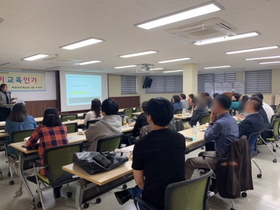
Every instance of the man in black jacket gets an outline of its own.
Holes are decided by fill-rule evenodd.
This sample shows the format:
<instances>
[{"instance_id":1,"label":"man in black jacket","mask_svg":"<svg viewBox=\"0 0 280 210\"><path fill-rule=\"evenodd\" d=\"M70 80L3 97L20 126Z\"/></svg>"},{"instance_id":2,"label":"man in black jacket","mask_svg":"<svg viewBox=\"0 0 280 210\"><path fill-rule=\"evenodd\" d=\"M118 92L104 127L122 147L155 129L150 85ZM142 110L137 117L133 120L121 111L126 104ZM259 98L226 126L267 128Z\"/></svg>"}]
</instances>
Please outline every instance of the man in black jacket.
<instances>
[{"instance_id":1,"label":"man in black jacket","mask_svg":"<svg viewBox=\"0 0 280 210\"><path fill-rule=\"evenodd\" d=\"M250 135L257 132L262 132L265 128L263 119L259 112L262 107L262 100L257 97L252 97L246 102L245 107L245 111L247 114L247 115L244 120L240 122L239 127L239 136L245 135L249 140Z\"/></svg>"}]
</instances>

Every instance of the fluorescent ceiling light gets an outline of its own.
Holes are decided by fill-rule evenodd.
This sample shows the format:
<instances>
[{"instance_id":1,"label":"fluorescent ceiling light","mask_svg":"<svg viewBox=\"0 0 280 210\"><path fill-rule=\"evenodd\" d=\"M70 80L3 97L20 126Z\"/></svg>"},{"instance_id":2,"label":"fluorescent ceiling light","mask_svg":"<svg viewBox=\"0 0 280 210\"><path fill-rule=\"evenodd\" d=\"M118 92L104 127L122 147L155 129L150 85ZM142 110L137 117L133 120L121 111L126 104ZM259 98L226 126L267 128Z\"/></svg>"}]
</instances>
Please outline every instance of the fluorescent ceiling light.
<instances>
[{"instance_id":1,"label":"fluorescent ceiling light","mask_svg":"<svg viewBox=\"0 0 280 210\"><path fill-rule=\"evenodd\" d=\"M227 65L223 66L218 66L208 67L204 67L204 69L216 69L225 68L229 68L232 66L230 65Z\"/></svg>"},{"instance_id":2,"label":"fluorescent ceiling light","mask_svg":"<svg viewBox=\"0 0 280 210\"><path fill-rule=\"evenodd\" d=\"M37 54L32 56L31 56L21 59L27 61L32 61L47 57L50 55L42 54Z\"/></svg>"},{"instance_id":3,"label":"fluorescent ceiling light","mask_svg":"<svg viewBox=\"0 0 280 210\"><path fill-rule=\"evenodd\" d=\"M169 60L163 61L159 61L156 63L166 63L175 62L189 60L192 58L180 58L178 59Z\"/></svg>"},{"instance_id":4,"label":"fluorescent ceiling light","mask_svg":"<svg viewBox=\"0 0 280 210\"><path fill-rule=\"evenodd\" d=\"M197 45L205 45L215 43L228 41L240 39L245 38L252 37L260 35L258 32L249 32L251 33L246 33L233 36L225 36L219 37L208 39L196 41L194 44Z\"/></svg>"},{"instance_id":5,"label":"fluorescent ceiling light","mask_svg":"<svg viewBox=\"0 0 280 210\"><path fill-rule=\"evenodd\" d=\"M99 60L94 60L92 61L82 62L78 65L85 65L97 63L103 62Z\"/></svg>"},{"instance_id":6,"label":"fluorescent ceiling light","mask_svg":"<svg viewBox=\"0 0 280 210\"><path fill-rule=\"evenodd\" d=\"M97 44L98 43L103 42L103 40L93 38L89 38L89 39L84 40L74 43L60 47L60 48L70 50L72 50L83 47L88 46L93 44Z\"/></svg>"},{"instance_id":7,"label":"fluorescent ceiling light","mask_svg":"<svg viewBox=\"0 0 280 210\"><path fill-rule=\"evenodd\" d=\"M279 56L274 56L262 57L252 58L244 59L248 61L255 60L262 60L271 59L280 58L280 54Z\"/></svg>"},{"instance_id":8,"label":"fluorescent ceiling light","mask_svg":"<svg viewBox=\"0 0 280 210\"><path fill-rule=\"evenodd\" d=\"M172 70L168 71L164 71L163 73L172 73L183 72L183 70Z\"/></svg>"},{"instance_id":9,"label":"fluorescent ceiling light","mask_svg":"<svg viewBox=\"0 0 280 210\"><path fill-rule=\"evenodd\" d=\"M169 24L185 20L196 17L215 12L219 11L223 9L223 7L212 1L205 4L190 8L186 10L181 11L162 17L157 18L153 20L138 24L136 24L137 27L142 28L147 30Z\"/></svg>"},{"instance_id":10,"label":"fluorescent ceiling light","mask_svg":"<svg viewBox=\"0 0 280 210\"><path fill-rule=\"evenodd\" d=\"M129 68L136 67L136 65L129 65L125 66L113 67L115 69L120 69Z\"/></svg>"},{"instance_id":11,"label":"fluorescent ceiling light","mask_svg":"<svg viewBox=\"0 0 280 210\"><path fill-rule=\"evenodd\" d=\"M273 61L271 62L264 62L258 63L262 65L265 64L275 64L280 63L280 61Z\"/></svg>"},{"instance_id":12,"label":"fluorescent ceiling light","mask_svg":"<svg viewBox=\"0 0 280 210\"><path fill-rule=\"evenodd\" d=\"M164 68L152 68L154 69L149 69L155 71L160 70L164 70Z\"/></svg>"},{"instance_id":13,"label":"fluorescent ceiling light","mask_svg":"<svg viewBox=\"0 0 280 210\"><path fill-rule=\"evenodd\" d=\"M265 50L276 49L280 47L278 46L267 46L269 47L265 47L255 48L242 50L234 51L225 52L225 54L233 54L244 53L249 52L260 51Z\"/></svg>"},{"instance_id":14,"label":"fluorescent ceiling light","mask_svg":"<svg viewBox=\"0 0 280 210\"><path fill-rule=\"evenodd\" d=\"M152 51L147 51L136 53L124 55L119 56L119 57L126 58L134 57L139 56L147 55L151 54L158 53L158 51L156 51L150 50Z\"/></svg>"}]
</instances>

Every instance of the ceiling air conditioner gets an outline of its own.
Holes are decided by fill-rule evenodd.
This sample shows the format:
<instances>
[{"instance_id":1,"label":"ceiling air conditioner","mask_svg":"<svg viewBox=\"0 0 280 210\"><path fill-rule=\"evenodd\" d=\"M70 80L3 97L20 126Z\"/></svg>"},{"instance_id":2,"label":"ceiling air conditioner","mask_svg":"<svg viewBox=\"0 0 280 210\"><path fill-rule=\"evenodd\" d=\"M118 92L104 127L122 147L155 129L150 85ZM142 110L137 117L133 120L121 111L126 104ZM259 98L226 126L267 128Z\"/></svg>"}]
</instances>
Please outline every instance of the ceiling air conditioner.
<instances>
[{"instance_id":1,"label":"ceiling air conditioner","mask_svg":"<svg viewBox=\"0 0 280 210\"><path fill-rule=\"evenodd\" d=\"M181 42L189 43L194 42L200 40L217 37L233 35L237 35L234 33L238 30L235 27L223 20L219 18L214 18L206 20L205 20L190 24L170 29L169 29L165 31L173 35L174 39L175 39Z\"/></svg>"},{"instance_id":2,"label":"ceiling air conditioner","mask_svg":"<svg viewBox=\"0 0 280 210\"><path fill-rule=\"evenodd\" d=\"M66 66L78 65L83 61L81 60L70 58L61 57L57 54L56 53L55 57L51 57L43 60L47 62L51 65L57 65L61 67Z\"/></svg>"},{"instance_id":3,"label":"ceiling air conditioner","mask_svg":"<svg viewBox=\"0 0 280 210\"><path fill-rule=\"evenodd\" d=\"M136 68L136 73L153 73L154 71L153 72L154 65L152 64L139 64L141 65L137 65Z\"/></svg>"}]
</instances>

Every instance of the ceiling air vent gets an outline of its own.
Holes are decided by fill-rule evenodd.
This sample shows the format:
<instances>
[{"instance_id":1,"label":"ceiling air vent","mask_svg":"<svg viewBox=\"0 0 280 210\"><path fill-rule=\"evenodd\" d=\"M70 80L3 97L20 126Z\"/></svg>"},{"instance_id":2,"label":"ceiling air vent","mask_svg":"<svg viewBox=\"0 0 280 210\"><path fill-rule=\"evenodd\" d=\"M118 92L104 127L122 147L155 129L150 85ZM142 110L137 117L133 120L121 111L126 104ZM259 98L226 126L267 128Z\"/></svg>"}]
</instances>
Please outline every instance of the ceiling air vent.
<instances>
[{"instance_id":1,"label":"ceiling air vent","mask_svg":"<svg viewBox=\"0 0 280 210\"><path fill-rule=\"evenodd\" d=\"M236 35L235 32L237 30L234 26L219 18L214 18L206 20L205 20L190 24L170 29L169 29L165 31L173 35L176 39L180 40L180 38L182 38L188 40L188 42L192 42L200 40L205 39L223 36L228 35Z\"/></svg>"}]
</instances>

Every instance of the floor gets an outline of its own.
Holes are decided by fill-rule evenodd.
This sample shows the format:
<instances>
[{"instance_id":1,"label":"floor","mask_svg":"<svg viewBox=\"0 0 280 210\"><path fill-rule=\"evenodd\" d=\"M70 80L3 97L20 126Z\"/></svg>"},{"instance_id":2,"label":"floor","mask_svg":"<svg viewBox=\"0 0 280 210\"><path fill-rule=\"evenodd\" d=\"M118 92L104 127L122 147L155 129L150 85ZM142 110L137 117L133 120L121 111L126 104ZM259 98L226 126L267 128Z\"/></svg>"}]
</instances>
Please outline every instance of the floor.
<instances>
[{"instance_id":1,"label":"floor","mask_svg":"<svg viewBox=\"0 0 280 210\"><path fill-rule=\"evenodd\" d=\"M272 210L280 209L280 150L277 151L278 163L272 163L273 156L272 155L265 146L259 146L260 153L255 159L263 171L263 176L260 180L256 177L258 173L257 168L253 165L254 191L248 191L248 198L241 198L234 200L236 210ZM9 178L7 177L8 169L5 160L4 152L0 152L0 168L2 169L4 177L0 182L0 210L19 210L26 209L30 203L29 197L26 191L24 191L21 197L16 197L15 193L18 188L19 178L15 178L15 184L11 186L9 184ZM52 190L44 192L44 196L47 209L63 210L68 209L75 209L75 189L76 183L72 183L70 187L73 194L73 198L67 198L65 188L62 188L62 197L55 200L53 197ZM102 202L99 204L94 204L94 200L90 205L88 209L91 210L96 209L113 210L135 210L133 203L129 202L122 206L118 204L113 194L113 190L101 196ZM222 199L218 196L214 196L209 201L210 210L229 210L231 207L229 200ZM197 150L186 156L186 158L196 156L202 150ZM127 186L134 186L134 182L132 180ZM35 191L35 185L30 184L34 193ZM114 191L121 190L119 189L115 189ZM198 176L197 172L194 176Z\"/></svg>"}]
</instances>

